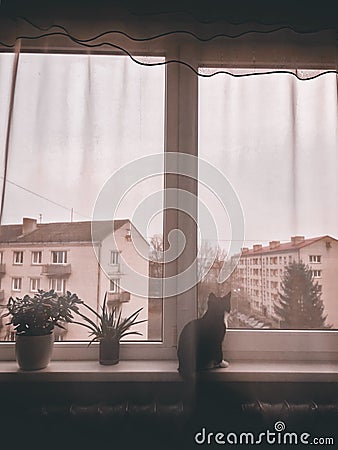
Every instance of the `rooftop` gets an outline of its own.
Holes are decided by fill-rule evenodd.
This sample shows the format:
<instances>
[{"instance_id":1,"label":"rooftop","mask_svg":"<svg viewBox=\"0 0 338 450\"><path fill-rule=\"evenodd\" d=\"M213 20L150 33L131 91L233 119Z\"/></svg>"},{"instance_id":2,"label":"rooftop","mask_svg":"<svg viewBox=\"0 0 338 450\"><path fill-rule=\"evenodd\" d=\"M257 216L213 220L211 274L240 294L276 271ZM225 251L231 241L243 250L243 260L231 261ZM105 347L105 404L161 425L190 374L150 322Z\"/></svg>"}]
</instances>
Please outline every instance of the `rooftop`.
<instances>
[{"instance_id":1,"label":"rooftop","mask_svg":"<svg viewBox=\"0 0 338 450\"><path fill-rule=\"evenodd\" d=\"M75 222L68 222L38 223L29 218L31 226L25 233L23 224L0 225L0 243L22 243L69 242L92 242L92 223L94 226L94 240L101 240L111 232L115 231L130 221L127 219L116 220L108 221L101 221L93 222L89 221Z\"/></svg>"},{"instance_id":2,"label":"rooftop","mask_svg":"<svg viewBox=\"0 0 338 450\"><path fill-rule=\"evenodd\" d=\"M335 238L327 235L305 239L301 236L292 237L290 241L282 243L279 243L279 241L275 241L271 242L269 246L258 246L258 244L254 245L254 248L245 250L244 248L242 252L242 257L283 252L290 251L294 251L302 248L312 244L320 240L325 239L329 239L338 242Z\"/></svg>"}]
</instances>

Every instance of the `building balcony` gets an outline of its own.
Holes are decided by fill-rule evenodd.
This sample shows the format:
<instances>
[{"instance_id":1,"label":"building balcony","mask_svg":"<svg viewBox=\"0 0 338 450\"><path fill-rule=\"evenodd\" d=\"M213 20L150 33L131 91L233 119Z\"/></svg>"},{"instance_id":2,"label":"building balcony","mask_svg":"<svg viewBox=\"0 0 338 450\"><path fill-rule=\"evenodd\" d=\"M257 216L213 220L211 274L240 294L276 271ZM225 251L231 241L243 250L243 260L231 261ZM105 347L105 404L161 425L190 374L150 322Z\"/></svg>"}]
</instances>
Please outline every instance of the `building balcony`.
<instances>
[{"instance_id":1,"label":"building balcony","mask_svg":"<svg viewBox=\"0 0 338 450\"><path fill-rule=\"evenodd\" d=\"M54 277L69 276L71 273L71 264L46 264L48 265L43 265L41 274L50 277Z\"/></svg>"},{"instance_id":2,"label":"building balcony","mask_svg":"<svg viewBox=\"0 0 338 450\"><path fill-rule=\"evenodd\" d=\"M111 292L107 292L107 302L109 306L112 306L116 304L125 303L130 301L130 293L125 291L123 291L119 293Z\"/></svg>"},{"instance_id":3,"label":"building balcony","mask_svg":"<svg viewBox=\"0 0 338 450\"><path fill-rule=\"evenodd\" d=\"M0 264L0 276L5 274L6 272L6 264L2 263L4 264Z\"/></svg>"}]
</instances>

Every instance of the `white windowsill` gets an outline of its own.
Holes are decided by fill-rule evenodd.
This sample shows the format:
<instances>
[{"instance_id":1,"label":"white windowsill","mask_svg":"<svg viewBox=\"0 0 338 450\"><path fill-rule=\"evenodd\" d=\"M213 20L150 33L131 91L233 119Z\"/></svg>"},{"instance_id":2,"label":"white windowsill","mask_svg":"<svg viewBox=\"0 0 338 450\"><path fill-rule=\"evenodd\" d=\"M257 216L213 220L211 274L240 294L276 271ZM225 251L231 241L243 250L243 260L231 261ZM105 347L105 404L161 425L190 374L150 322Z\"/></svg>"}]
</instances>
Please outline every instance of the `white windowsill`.
<instances>
[{"instance_id":1,"label":"white windowsill","mask_svg":"<svg viewBox=\"0 0 338 450\"><path fill-rule=\"evenodd\" d=\"M182 380L177 371L177 361L136 361L130 360L121 362L114 366L102 366L96 361L52 361L47 368L39 371L20 371L15 361L0 361L0 382L9 381L46 382L169 382L178 382ZM230 382L338 382L338 362L291 362L279 361L275 362L267 361L233 361L228 368L203 372L199 377L204 380Z\"/></svg>"}]
</instances>

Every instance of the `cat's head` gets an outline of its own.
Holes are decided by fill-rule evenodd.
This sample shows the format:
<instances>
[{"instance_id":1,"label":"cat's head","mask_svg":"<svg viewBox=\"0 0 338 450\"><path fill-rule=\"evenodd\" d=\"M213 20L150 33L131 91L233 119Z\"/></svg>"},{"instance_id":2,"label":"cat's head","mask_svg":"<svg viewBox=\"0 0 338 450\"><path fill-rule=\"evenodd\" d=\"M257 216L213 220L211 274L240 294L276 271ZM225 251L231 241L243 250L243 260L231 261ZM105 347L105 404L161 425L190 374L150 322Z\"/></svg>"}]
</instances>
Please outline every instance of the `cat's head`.
<instances>
[{"instance_id":1,"label":"cat's head","mask_svg":"<svg viewBox=\"0 0 338 450\"><path fill-rule=\"evenodd\" d=\"M231 307L231 290L228 294L222 297L217 297L214 293L210 293L208 299L208 309L209 311L213 311L221 313L230 313Z\"/></svg>"}]
</instances>

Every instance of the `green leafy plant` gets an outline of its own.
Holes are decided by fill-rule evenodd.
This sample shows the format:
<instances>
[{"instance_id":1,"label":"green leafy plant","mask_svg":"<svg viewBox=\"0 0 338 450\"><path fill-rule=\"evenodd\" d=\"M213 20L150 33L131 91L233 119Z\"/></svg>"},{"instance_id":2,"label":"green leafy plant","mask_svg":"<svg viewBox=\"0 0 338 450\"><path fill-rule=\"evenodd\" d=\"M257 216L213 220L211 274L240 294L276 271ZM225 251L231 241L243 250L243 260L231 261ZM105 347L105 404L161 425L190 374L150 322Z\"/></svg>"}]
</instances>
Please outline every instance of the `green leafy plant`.
<instances>
[{"instance_id":1,"label":"green leafy plant","mask_svg":"<svg viewBox=\"0 0 338 450\"><path fill-rule=\"evenodd\" d=\"M69 292L63 295L59 295L53 290L47 291L39 290L33 297L26 295L22 298L17 298L10 297L7 304L3 306L8 310L0 318L7 317L11 318L7 325L13 325L18 335L37 336L45 335L49 334L53 331L55 326L65 329L62 323L68 323L73 322L73 313L78 313L79 310L78 305L84 303L76 295Z\"/></svg>"},{"instance_id":2,"label":"green leafy plant","mask_svg":"<svg viewBox=\"0 0 338 450\"><path fill-rule=\"evenodd\" d=\"M122 318L121 311L118 314L116 306L110 309L107 303L107 292L105 295L103 304L99 313L85 303L82 303L82 306L89 310L95 318L94 321L93 319L78 311L77 313L86 323L74 321L72 322L84 326L90 330L90 336L93 336L92 340L89 342L88 347L92 342L106 339L115 339L119 341L124 337L128 335L142 335L142 333L135 331L129 331L131 327L147 321L148 320L137 320L140 313L143 308L142 307L126 318ZM95 319L97 319L97 323L95 323Z\"/></svg>"}]
</instances>

